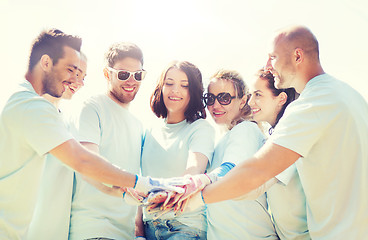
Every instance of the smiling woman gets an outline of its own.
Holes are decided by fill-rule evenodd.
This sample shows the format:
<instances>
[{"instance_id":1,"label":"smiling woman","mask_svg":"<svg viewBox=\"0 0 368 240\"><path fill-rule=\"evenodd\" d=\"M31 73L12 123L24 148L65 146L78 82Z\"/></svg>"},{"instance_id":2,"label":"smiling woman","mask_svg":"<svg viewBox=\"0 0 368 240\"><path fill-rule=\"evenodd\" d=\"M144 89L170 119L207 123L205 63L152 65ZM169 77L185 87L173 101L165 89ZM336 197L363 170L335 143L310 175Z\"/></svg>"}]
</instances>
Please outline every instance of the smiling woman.
<instances>
[{"instance_id":1,"label":"smiling woman","mask_svg":"<svg viewBox=\"0 0 368 240\"><path fill-rule=\"evenodd\" d=\"M182 176L186 174L194 174L203 173L212 158L214 133L213 129L209 123L203 119L206 117L202 98L203 90L201 73L197 67L191 63L186 61L180 62L174 61L165 68L160 77L157 85L151 97L151 107L156 116L165 119L160 124L150 127L146 134L142 157L142 174L146 176L155 176L165 178ZM166 212L166 214L160 215L153 214L148 207L143 209L143 219L140 214L137 218L145 223L145 232L147 239L167 239L173 236L179 239L191 239L195 236L199 239L205 239L207 225L204 208L192 212L179 215L174 215L173 211ZM141 227L136 234L140 236L144 235L144 231Z\"/></svg>"}]
</instances>

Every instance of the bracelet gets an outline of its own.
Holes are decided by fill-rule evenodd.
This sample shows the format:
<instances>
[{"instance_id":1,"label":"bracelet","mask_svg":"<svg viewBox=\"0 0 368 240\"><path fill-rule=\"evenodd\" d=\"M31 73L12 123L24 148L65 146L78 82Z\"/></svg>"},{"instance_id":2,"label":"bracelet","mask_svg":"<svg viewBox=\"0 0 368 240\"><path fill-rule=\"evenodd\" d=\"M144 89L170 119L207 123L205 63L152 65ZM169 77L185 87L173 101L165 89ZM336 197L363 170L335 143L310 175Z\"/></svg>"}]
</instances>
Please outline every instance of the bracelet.
<instances>
[{"instance_id":1,"label":"bracelet","mask_svg":"<svg viewBox=\"0 0 368 240\"><path fill-rule=\"evenodd\" d=\"M142 236L136 236L135 239L138 240L146 240L146 238Z\"/></svg>"},{"instance_id":2,"label":"bracelet","mask_svg":"<svg viewBox=\"0 0 368 240\"><path fill-rule=\"evenodd\" d=\"M206 204L203 197L203 191L200 191L200 193L203 203Z\"/></svg>"},{"instance_id":3,"label":"bracelet","mask_svg":"<svg viewBox=\"0 0 368 240\"><path fill-rule=\"evenodd\" d=\"M138 175L134 175L136 176L135 182L133 188L135 188L138 180Z\"/></svg>"}]
</instances>

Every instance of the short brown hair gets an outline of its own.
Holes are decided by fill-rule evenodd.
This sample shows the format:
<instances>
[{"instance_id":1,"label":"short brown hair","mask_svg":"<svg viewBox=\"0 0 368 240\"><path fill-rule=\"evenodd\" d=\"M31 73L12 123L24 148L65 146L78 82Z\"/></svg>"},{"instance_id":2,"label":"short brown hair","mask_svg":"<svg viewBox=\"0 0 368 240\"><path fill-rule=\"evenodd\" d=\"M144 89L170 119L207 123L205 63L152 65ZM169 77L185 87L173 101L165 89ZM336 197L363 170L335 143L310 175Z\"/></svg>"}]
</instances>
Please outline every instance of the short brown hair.
<instances>
[{"instance_id":1,"label":"short brown hair","mask_svg":"<svg viewBox=\"0 0 368 240\"><path fill-rule=\"evenodd\" d=\"M81 47L82 41L80 37L69 35L57 29L49 29L51 30L46 30L40 33L38 37L34 41L32 45L29 60L28 71L32 71L34 67L41 58L45 54L49 56L52 60L54 65L57 64L58 60L64 56L64 45L72 48L79 52Z\"/></svg>"}]
</instances>

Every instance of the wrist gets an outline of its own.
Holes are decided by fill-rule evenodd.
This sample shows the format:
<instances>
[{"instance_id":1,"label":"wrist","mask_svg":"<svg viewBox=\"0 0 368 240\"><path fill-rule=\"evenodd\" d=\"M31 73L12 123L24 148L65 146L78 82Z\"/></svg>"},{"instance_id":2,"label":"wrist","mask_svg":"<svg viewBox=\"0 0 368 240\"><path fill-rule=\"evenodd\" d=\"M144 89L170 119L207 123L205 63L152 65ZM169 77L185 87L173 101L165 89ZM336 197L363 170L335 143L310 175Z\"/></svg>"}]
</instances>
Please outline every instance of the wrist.
<instances>
[{"instance_id":1,"label":"wrist","mask_svg":"<svg viewBox=\"0 0 368 240\"><path fill-rule=\"evenodd\" d=\"M200 192L201 198L204 204L206 204L203 196L203 191Z\"/></svg>"},{"instance_id":2,"label":"wrist","mask_svg":"<svg viewBox=\"0 0 368 240\"><path fill-rule=\"evenodd\" d=\"M135 181L133 188L135 188L137 184L139 176L138 178L138 175L134 175L136 176Z\"/></svg>"}]
</instances>

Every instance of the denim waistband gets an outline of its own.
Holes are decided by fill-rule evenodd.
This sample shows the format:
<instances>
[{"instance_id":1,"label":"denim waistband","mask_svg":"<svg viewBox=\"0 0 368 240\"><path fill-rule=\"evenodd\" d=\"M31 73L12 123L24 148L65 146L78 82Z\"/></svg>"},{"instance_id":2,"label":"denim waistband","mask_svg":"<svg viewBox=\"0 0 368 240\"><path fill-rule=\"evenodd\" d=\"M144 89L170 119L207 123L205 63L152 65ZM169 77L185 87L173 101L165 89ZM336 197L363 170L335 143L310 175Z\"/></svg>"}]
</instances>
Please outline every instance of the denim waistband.
<instances>
[{"instance_id":1,"label":"denim waistband","mask_svg":"<svg viewBox=\"0 0 368 240\"><path fill-rule=\"evenodd\" d=\"M164 225L168 227L169 228L170 228L174 227L179 226L184 224L176 220L172 219L166 220L168 219L164 220L158 219L156 220L150 220L145 222L145 224L147 224L152 225L156 227L158 225Z\"/></svg>"}]
</instances>

